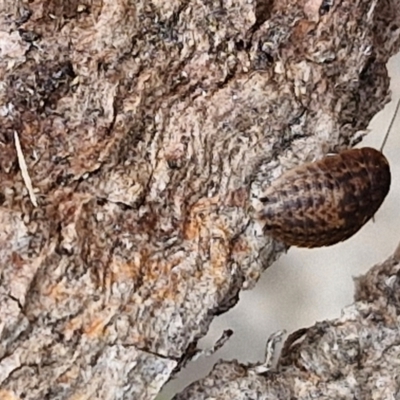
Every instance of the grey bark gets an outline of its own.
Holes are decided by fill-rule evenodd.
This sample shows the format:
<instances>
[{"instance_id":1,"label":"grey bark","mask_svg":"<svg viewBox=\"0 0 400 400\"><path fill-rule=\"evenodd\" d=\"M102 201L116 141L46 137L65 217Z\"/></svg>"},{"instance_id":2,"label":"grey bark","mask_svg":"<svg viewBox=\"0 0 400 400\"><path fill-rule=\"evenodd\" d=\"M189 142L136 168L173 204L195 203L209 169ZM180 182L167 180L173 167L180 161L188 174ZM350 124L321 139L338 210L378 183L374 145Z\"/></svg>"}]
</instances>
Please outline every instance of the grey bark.
<instances>
[{"instance_id":1,"label":"grey bark","mask_svg":"<svg viewBox=\"0 0 400 400\"><path fill-rule=\"evenodd\" d=\"M400 331L399 327L400 301L399 291L400 251L400 245L396 252L384 262L375 266L364 276L357 279L356 286L355 303L343 309L341 318L317 323L309 329L302 329L290 335L284 345L276 366L265 372L258 373L259 367L255 365L243 365L235 361L219 361L207 377L191 385L181 393L175 396L173 400L234 399L255 399L259 400L294 399L302 400L311 399L400 399Z\"/></svg>"},{"instance_id":2,"label":"grey bark","mask_svg":"<svg viewBox=\"0 0 400 400\"><path fill-rule=\"evenodd\" d=\"M0 227L0 399L153 399L170 376L189 356L215 316L235 305L240 290L251 288L263 272L286 248L265 236L252 211L266 186L288 168L355 144L371 119L388 101L387 59L399 49L400 1L301 1L149 1L109 0L77 1L37 0L32 2L0 0ZM330 371L327 367L316 370L311 353L304 376L310 386ZM29 190L14 137L18 136L34 191ZM374 365L355 355L362 368L374 370ZM378 330L391 329L392 320L383 318ZM350 339L356 341L359 330L354 328ZM282 386L282 396L292 388ZM336 354L327 352L323 355L333 359Z\"/></svg>"}]
</instances>

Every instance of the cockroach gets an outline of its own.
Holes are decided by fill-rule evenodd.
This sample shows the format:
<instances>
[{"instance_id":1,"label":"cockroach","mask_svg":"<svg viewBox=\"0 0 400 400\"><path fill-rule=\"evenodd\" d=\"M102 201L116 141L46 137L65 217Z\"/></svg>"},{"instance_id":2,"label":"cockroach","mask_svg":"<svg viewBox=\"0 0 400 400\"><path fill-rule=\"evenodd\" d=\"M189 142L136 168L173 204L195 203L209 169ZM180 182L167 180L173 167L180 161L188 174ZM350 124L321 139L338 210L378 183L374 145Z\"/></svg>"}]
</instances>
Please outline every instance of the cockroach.
<instances>
[{"instance_id":1,"label":"cockroach","mask_svg":"<svg viewBox=\"0 0 400 400\"><path fill-rule=\"evenodd\" d=\"M261 208L257 215L264 225L264 232L272 237L289 245L312 248L332 245L348 239L361 229L368 220L372 218L383 202L390 189L391 177L389 164L382 152L365 146L364 148L346 150L334 155L330 155L320 160L295 167L282 175L265 191L260 199ZM400 104L400 100L381 149L382 150Z\"/></svg>"}]
</instances>

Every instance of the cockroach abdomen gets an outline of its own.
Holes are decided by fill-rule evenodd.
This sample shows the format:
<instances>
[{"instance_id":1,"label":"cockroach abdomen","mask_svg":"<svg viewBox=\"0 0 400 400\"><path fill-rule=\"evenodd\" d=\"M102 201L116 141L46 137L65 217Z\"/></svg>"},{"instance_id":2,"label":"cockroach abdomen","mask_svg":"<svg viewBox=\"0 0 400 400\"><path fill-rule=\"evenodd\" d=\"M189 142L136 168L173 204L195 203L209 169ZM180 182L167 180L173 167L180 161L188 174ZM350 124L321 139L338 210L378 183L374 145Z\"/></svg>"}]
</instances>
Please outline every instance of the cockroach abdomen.
<instances>
[{"instance_id":1,"label":"cockroach abdomen","mask_svg":"<svg viewBox=\"0 0 400 400\"><path fill-rule=\"evenodd\" d=\"M359 149L350 149L314 162L305 164L288 171L272 183L260 199L262 205L258 215L259 219L263 222L265 232L273 237L290 245L301 247L319 247L331 245L345 240L353 235L374 215L381 205L389 191L391 179L389 164L384 155L375 149L366 147Z\"/></svg>"}]
</instances>

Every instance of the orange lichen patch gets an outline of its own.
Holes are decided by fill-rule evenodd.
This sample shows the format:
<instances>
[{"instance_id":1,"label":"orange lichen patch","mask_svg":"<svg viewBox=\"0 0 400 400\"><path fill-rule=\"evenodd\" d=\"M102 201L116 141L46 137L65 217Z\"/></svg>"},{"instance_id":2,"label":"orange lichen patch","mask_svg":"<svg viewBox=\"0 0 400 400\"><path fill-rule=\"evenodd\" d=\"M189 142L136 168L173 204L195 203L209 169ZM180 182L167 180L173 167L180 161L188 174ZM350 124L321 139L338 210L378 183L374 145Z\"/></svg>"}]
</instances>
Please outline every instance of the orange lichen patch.
<instances>
[{"instance_id":1,"label":"orange lichen patch","mask_svg":"<svg viewBox=\"0 0 400 400\"><path fill-rule=\"evenodd\" d=\"M217 285L223 284L227 278L227 266L230 255L230 250L227 244L227 242L219 240L213 241L210 250L210 256L211 272L214 279L214 283Z\"/></svg>"},{"instance_id":2,"label":"orange lichen patch","mask_svg":"<svg viewBox=\"0 0 400 400\"><path fill-rule=\"evenodd\" d=\"M169 276L174 267L182 263L184 260L183 256L178 256L167 261L159 259L153 260L149 260L146 264L145 271L145 279L151 281L155 281L163 276Z\"/></svg>"},{"instance_id":3,"label":"orange lichen patch","mask_svg":"<svg viewBox=\"0 0 400 400\"><path fill-rule=\"evenodd\" d=\"M138 276L140 272L140 262L131 261L127 261L122 258L114 255L110 265L111 277L111 282L122 282L127 280L130 281L134 281Z\"/></svg>"},{"instance_id":4,"label":"orange lichen patch","mask_svg":"<svg viewBox=\"0 0 400 400\"><path fill-rule=\"evenodd\" d=\"M163 301L168 300L176 301L178 296L178 295L173 288L168 286L163 286L165 287L158 288L157 291L154 296L154 301L158 301L161 308L163 305Z\"/></svg>"},{"instance_id":5,"label":"orange lichen patch","mask_svg":"<svg viewBox=\"0 0 400 400\"><path fill-rule=\"evenodd\" d=\"M160 260L152 260L147 263L146 264L144 268L146 272L144 272L146 281L156 281L164 272L165 274L165 266L163 265L162 264Z\"/></svg>"},{"instance_id":6,"label":"orange lichen patch","mask_svg":"<svg viewBox=\"0 0 400 400\"><path fill-rule=\"evenodd\" d=\"M21 398L17 396L12 392L7 390L0 390L0 399L5 400L21 400Z\"/></svg>"},{"instance_id":7,"label":"orange lichen patch","mask_svg":"<svg viewBox=\"0 0 400 400\"><path fill-rule=\"evenodd\" d=\"M106 333L105 327L115 315L116 312L114 308L109 307L109 308L96 311L96 310L92 309L90 314L86 314L83 318L87 321L84 325L83 332L85 335L91 338L98 338L104 336Z\"/></svg>"},{"instance_id":8,"label":"orange lichen patch","mask_svg":"<svg viewBox=\"0 0 400 400\"><path fill-rule=\"evenodd\" d=\"M55 301L60 301L65 298L66 293L67 289L64 282L62 281L61 281L56 284L48 286L47 290L44 290L44 294Z\"/></svg>"},{"instance_id":9,"label":"orange lichen patch","mask_svg":"<svg viewBox=\"0 0 400 400\"><path fill-rule=\"evenodd\" d=\"M103 318L97 317L85 325L87 325L84 329L83 333L89 337L93 338L103 336L104 332L104 329L108 321Z\"/></svg>"},{"instance_id":10,"label":"orange lichen patch","mask_svg":"<svg viewBox=\"0 0 400 400\"><path fill-rule=\"evenodd\" d=\"M49 283L49 285L43 286L43 293L48 299L50 302L51 300L56 304L60 305L64 304L72 299L72 297L77 301L81 301L85 296L83 292L76 293L70 283L70 282L64 279L54 284Z\"/></svg>"},{"instance_id":11,"label":"orange lichen patch","mask_svg":"<svg viewBox=\"0 0 400 400\"><path fill-rule=\"evenodd\" d=\"M82 316L80 315L72 319L67 322L64 328L63 333L67 341L68 340L69 340L77 330L81 329L82 325Z\"/></svg>"},{"instance_id":12,"label":"orange lichen patch","mask_svg":"<svg viewBox=\"0 0 400 400\"><path fill-rule=\"evenodd\" d=\"M199 236L199 234L201 222L200 218L197 218L189 216L184 222L183 227L183 235L186 240L192 240Z\"/></svg>"},{"instance_id":13,"label":"orange lichen patch","mask_svg":"<svg viewBox=\"0 0 400 400\"><path fill-rule=\"evenodd\" d=\"M200 236L201 228L205 225L205 221L209 219L204 217L210 213L213 206L217 206L221 200L219 196L216 196L211 198L204 198L200 200L192 206L188 214L188 217L184 223L183 230L183 234L186 240L192 240Z\"/></svg>"}]
</instances>

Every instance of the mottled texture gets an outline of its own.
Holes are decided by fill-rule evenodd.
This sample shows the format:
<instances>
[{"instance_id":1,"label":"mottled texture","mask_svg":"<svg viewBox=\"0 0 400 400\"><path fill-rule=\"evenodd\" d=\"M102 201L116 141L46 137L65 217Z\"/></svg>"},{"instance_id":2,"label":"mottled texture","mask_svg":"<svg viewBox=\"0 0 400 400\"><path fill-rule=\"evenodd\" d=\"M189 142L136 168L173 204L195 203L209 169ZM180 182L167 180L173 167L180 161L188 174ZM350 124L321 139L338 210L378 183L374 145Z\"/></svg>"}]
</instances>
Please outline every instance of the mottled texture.
<instances>
[{"instance_id":1,"label":"mottled texture","mask_svg":"<svg viewBox=\"0 0 400 400\"><path fill-rule=\"evenodd\" d=\"M336 155L326 157L315 162L303 164L285 173L270 185L260 199L261 203L261 208L258 215L261 220L265 222L264 231L276 239L280 240L289 245L312 248L330 245L346 240L354 234L376 213L389 191L391 179L389 164L384 155L376 149L366 148L346 150Z\"/></svg>"},{"instance_id":2,"label":"mottled texture","mask_svg":"<svg viewBox=\"0 0 400 400\"><path fill-rule=\"evenodd\" d=\"M151 399L205 332L214 316L235 304L240 290L254 285L260 275L284 249L262 233L262 227L248 212L257 198L283 170L323 156L326 152L345 148L356 141L355 131L366 128L370 119L388 100L387 58L399 48L399 2L343 1L332 6L312 1L230 1L36 0L0 0L0 277L0 385L4 395L27 399ZM20 171L14 141L16 130L39 207L33 207Z\"/></svg>"},{"instance_id":3,"label":"mottled texture","mask_svg":"<svg viewBox=\"0 0 400 400\"><path fill-rule=\"evenodd\" d=\"M301 330L290 335L284 345L276 366L263 374L257 374L257 365L243 365L235 361L219 361L207 377L191 385L181 393L175 396L173 400L204 400L208 399L231 400L264 400L293 399L300 400L319 399L323 400L342 399L398 399L400 392L400 345L399 317L400 313L400 266L398 257L393 256L383 263L374 267L364 276L357 280L356 302L344 309L341 317L335 320L320 322L310 328Z\"/></svg>"}]
</instances>

